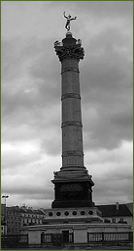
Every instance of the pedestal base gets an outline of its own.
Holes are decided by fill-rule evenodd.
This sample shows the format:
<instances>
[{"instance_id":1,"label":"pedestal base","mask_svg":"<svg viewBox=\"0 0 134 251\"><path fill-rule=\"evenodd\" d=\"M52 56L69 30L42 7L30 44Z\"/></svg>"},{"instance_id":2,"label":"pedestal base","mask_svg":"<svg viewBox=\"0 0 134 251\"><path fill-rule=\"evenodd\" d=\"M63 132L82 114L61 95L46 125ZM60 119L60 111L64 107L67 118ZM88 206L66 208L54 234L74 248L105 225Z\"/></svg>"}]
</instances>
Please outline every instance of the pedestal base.
<instances>
[{"instance_id":1,"label":"pedestal base","mask_svg":"<svg viewBox=\"0 0 134 251\"><path fill-rule=\"evenodd\" d=\"M96 205L92 202L87 200L88 201L82 200L77 200L63 201L65 200L61 201L56 201L56 200L52 202L52 208L66 208L81 207L92 207Z\"/></svg>"},{"instance_id":2,"label":"pedestal base","mask_svg":"<svg viewBox=\"0 0 134 251\"><path fill-rule=\"evenodd\" d=\"M91 174L90 176L85 168L81 169L81 171L80 168L75 170L69 171L64 169L60 171L55 173L54 181L53 179L52 181L55 186L55 199L52 203L52 208L64 208L83 207L92 207L95 205L92 201L92 187L94 184L91 178Z\"/></svg>"},{"instance_id":3,"label":"pedestal base","mask_svg":"<svg viewBox=\"0 0 134 251\"><path fill-rule=\"evenodd\" d=\"M57 208L47 209L45 210L46 216L44 222L44 223L49 224L58 223L56 224L63 223L61 224L68 223L82 223L82 221L84 225L85 223L98 222L103 222L102 215L101 211L96 207L87 207L83 208L82 206L80 207Z\"/></svg>"}]
</instances>

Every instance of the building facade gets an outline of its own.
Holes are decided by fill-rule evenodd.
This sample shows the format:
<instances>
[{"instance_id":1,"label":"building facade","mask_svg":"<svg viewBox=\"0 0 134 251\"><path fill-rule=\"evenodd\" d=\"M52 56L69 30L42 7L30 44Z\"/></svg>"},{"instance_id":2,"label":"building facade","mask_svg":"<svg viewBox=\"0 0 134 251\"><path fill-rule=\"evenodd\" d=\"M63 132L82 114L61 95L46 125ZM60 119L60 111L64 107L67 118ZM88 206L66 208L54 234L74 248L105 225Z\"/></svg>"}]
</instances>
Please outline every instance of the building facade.
<instances>
[{"instance_id":1,"label":"building facade","mask_svg":"<svg viewBox=\"0 0 134 251\"><path fill-rule=\"evenodd\" d=\"M1 235L7 234L7 221L6 208L6 204L1 204Z\"/></svg>"},{"instance_id":2,"label":"building facade","mask_svg":"<svg viewBox=\"0 0 134 251\"><path fill-rule=\"evenodd\" d=\"M19 234L21 231L21 227L26 226L34 225L38 225L43 224L43 222L45 218L45 214L43 210L39 209L36 210L31 207L28 208L24 206L22 207L17 206L13 206L11 207L7 207L7 234Z\"/></svg>"}]
</instances>

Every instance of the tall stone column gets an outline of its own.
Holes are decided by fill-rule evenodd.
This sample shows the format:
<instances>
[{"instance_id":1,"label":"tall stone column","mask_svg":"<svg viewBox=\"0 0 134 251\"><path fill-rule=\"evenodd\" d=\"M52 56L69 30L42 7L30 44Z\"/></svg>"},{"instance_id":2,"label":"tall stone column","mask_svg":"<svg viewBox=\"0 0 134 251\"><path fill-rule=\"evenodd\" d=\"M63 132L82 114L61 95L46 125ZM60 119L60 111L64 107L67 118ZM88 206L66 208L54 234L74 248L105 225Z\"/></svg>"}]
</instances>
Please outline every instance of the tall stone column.
<instances>
[{"instance_id":1,"label":"tall stone column","mask_svg":"<svg viewBox=\"0 0 134 251\"><path fill-rule=\"evenodd\" d=\"M80 93L79 70L79 60L84 57L84 52L80 45L72 36L70 32L68 32L65 39L62 40L64 51L62 55L60 55L57 49L57 53L61 62L62 88L62 94L61 98L62 102L62 168L66 169L74 167L79 168L84 168L83 151L82 126L81 111L81 98Z\"/></svg>"},{"instance_id":2,"label":"tall stone column","mask_svg":"<svg viewBox=\"0 0 134 251\"><path fill-rule=\"evenodd\" d=\"M81 41L74 38L73 39L71 31L66 33L66 38L63 39L61 43L57 41L54 44L55 51L58 56L61 63L61 73L62 85L61 89L62 115L62 166L59 172L55 172L55 176L53 181L52 181L55 185L55 199L53 203L52 202L52 207L66 207L93 206L94 204L92 201L92 188L91 188L94 184L84 165L83 142L82 127L81 104L80 86L79 75L79 62L84 56L84 51L81 45Z\"/></svg>"}]
</instances>

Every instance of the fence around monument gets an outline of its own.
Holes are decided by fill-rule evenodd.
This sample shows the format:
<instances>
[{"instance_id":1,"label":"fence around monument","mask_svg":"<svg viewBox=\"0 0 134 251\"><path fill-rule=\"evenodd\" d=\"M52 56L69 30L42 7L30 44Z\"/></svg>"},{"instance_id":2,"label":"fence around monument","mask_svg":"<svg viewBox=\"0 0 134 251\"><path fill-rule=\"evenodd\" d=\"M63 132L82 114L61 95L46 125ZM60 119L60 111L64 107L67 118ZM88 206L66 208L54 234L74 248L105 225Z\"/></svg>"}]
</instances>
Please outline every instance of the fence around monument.
<instances>
[{"instance_id":1,"label":"fence around monument","mask_svg":"<svg viewBox=\"0 0 134 251\"><path fill-rule=\"evenodd\" d=\"M105 232L107 233L101 232L97 232L93 233L87 233L87 243L90 244L104 244L114 245L123 243L128 244L132 244L133 240L133 232ZM40 245L43 247L45 245L50 246L48 245L52 245L61 246L65 244L70 244L71 246L74 242L74 237L73 233L49 234L42 233L41 236L41 241ZM2 235L1 238L1 247L4 248L26 248L29 246L28 239L28 234L23 235L19 234L17 235Z\"/></svg>"},{"instance_id":2,"label":"fence around monument","mask_svg":"<svg viewBox=\"0 0 134 251\"><path fill-rule=\"evenodd\" d=\"M73 243L73 233L69 233L65 234L66 233L62 234L46 234L42 233L41 238L41 243L44 244L48 244L61 245L67 243L71 243L69 244Z\"/></svg>"},{"instance_id":3,"label":"fence around monument","mask_svg":"<svg viewBox=\"0 0 134 251\"><path fill-rule=\"evenodd\" d=\"M19 234L15 235L15 234L13 235L2 235L1 238L1 247L4 248L20 247L28 247L28 234L23 235Z\"/></svg>"},{"instance_id":4,"label":"fence around monument","mask_svg":"<svg viewBox=\"0 0 134 251\"><path fill-rule=\"evenodd\" d=\"M115 243L113 244L120 243L132 243L133 241L133 233L131 232L105 232L107 233L103 232L97 232L93 233L87 233L87 237L88 243L102 243L100 244L107 243L111 244Z\"/></svg>"}]
</instances>

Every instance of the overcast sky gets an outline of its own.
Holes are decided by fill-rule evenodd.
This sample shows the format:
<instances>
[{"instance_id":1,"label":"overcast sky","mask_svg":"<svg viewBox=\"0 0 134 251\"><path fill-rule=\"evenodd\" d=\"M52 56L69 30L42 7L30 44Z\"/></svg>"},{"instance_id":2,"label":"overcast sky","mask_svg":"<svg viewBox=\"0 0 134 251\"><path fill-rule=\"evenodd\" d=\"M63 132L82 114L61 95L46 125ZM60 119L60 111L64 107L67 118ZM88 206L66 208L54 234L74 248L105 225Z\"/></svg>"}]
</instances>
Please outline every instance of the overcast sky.
<instances>
[{"instance_id":1,"label":"overcast sky","mask_svg":"<svg viewBox=\"0 0 134 251\"><path fill-rule=\"evenodd\" d=\"M72 22L71 29L74 37L82 40L82 45L85 51L85 57L80 63L80 73L82 104L82 111L84 146L84 162L95 184L93 188L93 201L98 204L126 203L132 201L132 184L133 180L132 165L133 147L132 142L133 124L132 97L133 87L133 67L132 63L133 33L133 1L2 1L2 63L1 67L2 79L2 170L2 194L9 195L7 206L16 205L22 206L24 204L28 206L50 208L54 195L52 180L54 171L59 171L61 166L61 97L60 63L52 45L57 40L61 41L65 37L66 31L64 27L66 21L63 16L63 11L74 16L78 16L77 20Z\"/></svg>"}]
</instances>

